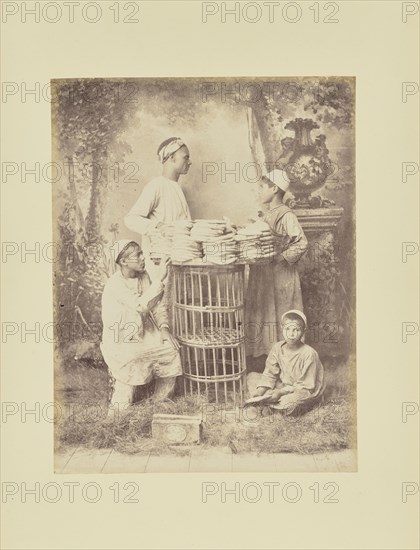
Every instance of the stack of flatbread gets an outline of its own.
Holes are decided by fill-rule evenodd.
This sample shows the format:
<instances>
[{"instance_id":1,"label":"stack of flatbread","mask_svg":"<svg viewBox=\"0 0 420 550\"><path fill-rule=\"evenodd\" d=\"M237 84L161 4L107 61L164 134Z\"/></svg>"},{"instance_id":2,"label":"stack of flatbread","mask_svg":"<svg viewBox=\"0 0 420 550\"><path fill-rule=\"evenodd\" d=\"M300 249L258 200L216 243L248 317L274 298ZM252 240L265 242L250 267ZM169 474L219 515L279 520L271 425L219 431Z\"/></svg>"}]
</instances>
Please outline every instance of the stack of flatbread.
<instances>
[{"instance_id":1,"label":"stack of flatbread","mask_svg":"<svg viewBox=\"0 0 420 550\"><path fill-rule=\"evenodd\" d=\"M171 259L175 262L187 262L198 258L202 258L203 254L201 245L195 241L190 237L185 237L183 238L174 239L173 244L171 255Z\"/></svg>"},{"instance_id":2,"label":"stack of flatbread","mask_svg":"<svg viewBox=\"0 0 420 550\"><path fill-rule=\"evenodd\" d=\"M262 221L258 221L239 229L235 238L239 248L238 255L240 261L250 261L264 259L269 259L273 258L274 252L274 238L268 225Z\"/></svg>"},{"instance_id":3,"label":"stack of flatbread","mask_svg":"<svg viewBox=\"0 0 420 550\"><path fill-rule=\"evenodd\" d=\"M184 221L183 223L177 222L174 225L174 230L172 239L171 254L170 254L173 261L180 262L185 262L199 258L203 255L201 243L196 241L195 239L191 237L191 230L193 226L193 222L189 221L188 222Z\"/></svg>"},{"instance_id":4,"label":"stack of flatbread","mask_svg":"<svg viewBox=\"0 0 420 550\"><path fill-rule=\"evenodd\" d=\"M238 262L250 262L265 259L272 259L274 255L274 248L275 240L268 225L261 220L247 225L237 230L230 224L229 220L211 220L199 219L194 221L182 220L167 224L154 231L150 235L151 248L150 256L153 260L168 256L175 262L189 262L222 265Z\"/></svg>"},{"instance_id":5,"label":"stack of flatbread","mask_svg":"<svg viewBox=\"0 0 420 550\"><path fill-rule=\"evenodd\" d=\"M214 220L198 219L194 221L193 229L192 227L191 231L191 235L195 240L203 242L210 241L216 238L222 236L226 232L227 224L226 220Z\"/></svg>"},{"instance_id":6,"label":"stack of flatbread","mask_svg":"<svg viewBox=\"0 0 420 550\"><path fill-rule=\"evenodd\" d=\"M237 243L234 238L236 234L232 233L225 237L221 237L215 240L203 242L203 263L222 265L234 263L238 260L238 248Z\"/></svg>"},{"instance_id":7,"label":"stack of flatbread","mask_svg":"<svg viewBox=\"0 0 420 550\"><path fill-rule=\"evenodd\" d=\"M189 220L180 220L172 223L163 225L149 233L150 243L150 256L152 260L160 259L163 257L173 257L173 243L175 238L177 238L177 248L180 256L184 257L180 250L183 248L183 240L185 237L189 237L189 232L193 225L193 222Z\"/></svg>"},{"instance_id":8,"label":"stack of flatbread","mask_svg":"<svg viewBox=\"0 0 420 550\"><path fill-rule=\"evenodd\" d=\"M153 260L157 260L163 257L171 255L172 242L172 238L167 236L158 230L154 230L149 233L150 245L150 258Z\"/></svg>"},{"instance_id":9,"label":"stack of flatbread","mask_svg":"<svg viewBox=\"0 0 420 550\"><path fill-rule=\"evenodd\" d=\"M234 239L236 231L231 225L228 220L195 220L194 226L191 231L191 236L203 243L203 263L208 263L220 265L234 263L237 259L237 245Z\"/></svg>"},{"instance_id":10,"label":"stack of flatbread","mask_svg":"<svg viewBox=\"0 0 420 550\"><path fill-rule=\"evenodd\" d=\"M163 225L159 230L165 237L172 241L175 235L185 234L189 234L190 231L193 226L193 222L190 220L179 220L171 223Z\"/></svg>"}]
</instances>

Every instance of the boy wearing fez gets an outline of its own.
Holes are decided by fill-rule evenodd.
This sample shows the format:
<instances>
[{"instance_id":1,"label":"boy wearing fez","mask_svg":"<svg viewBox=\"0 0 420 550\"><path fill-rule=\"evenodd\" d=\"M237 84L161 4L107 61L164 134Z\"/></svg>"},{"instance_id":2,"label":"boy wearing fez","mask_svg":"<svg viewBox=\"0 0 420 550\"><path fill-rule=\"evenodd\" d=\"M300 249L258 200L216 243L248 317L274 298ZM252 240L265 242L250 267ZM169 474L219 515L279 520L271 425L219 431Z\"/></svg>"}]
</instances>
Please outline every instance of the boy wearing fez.
<instances>
[{"instance_id":1,"label":"boy wearing fez","mask_svg":"<svg viewBox=\"0 0 420 550\"><path fill-rule=\"evenodd\" d=\"M132 403L134 386L147 384L155 378L154 401L160 401L170 397L173 393L177 376L182 374L178 343L169 330L167 311L162 301L164 290L164 281L167 275L167 262L161 263L155 279L152 283L145 269L145 260L142 250L136 242L124 239L117 242L115 246L117 270L106 282L102 297L102 311L103 331L101 349L105 361L116 382L110 405L123 408Z\"/></svg>"}]
</instances>

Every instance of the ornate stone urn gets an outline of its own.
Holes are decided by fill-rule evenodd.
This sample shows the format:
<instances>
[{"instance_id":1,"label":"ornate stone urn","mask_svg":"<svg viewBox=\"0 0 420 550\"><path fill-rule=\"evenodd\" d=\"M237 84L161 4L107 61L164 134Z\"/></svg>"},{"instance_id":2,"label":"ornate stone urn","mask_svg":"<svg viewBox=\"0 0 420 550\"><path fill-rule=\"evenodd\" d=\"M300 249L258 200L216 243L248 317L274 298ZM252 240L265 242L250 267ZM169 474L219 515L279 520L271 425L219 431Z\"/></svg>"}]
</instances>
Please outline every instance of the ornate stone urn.
<instances>
[{"instance_id":1,"label":"ornate stone urn","mask_svg":"<svg viewBox=\"0 0 420 550\"><path fill-rule=\"evenodd\" d=\"M275 163L278 167L285 170L290 181L290 191L294 197L287 201L290 208L318 208L333 205L332 201L322 198L319 194L312 194L322 187L328 177L333 171L333 165L328 155L329 151L326 146L326 135L320 134L312 141L311 130L320 128L318 124L310 119L297 118L285 124L285 129L291 129L295 134L293 138L289 137L282 139L282 153Z\"/></svg>"}]
</instances>

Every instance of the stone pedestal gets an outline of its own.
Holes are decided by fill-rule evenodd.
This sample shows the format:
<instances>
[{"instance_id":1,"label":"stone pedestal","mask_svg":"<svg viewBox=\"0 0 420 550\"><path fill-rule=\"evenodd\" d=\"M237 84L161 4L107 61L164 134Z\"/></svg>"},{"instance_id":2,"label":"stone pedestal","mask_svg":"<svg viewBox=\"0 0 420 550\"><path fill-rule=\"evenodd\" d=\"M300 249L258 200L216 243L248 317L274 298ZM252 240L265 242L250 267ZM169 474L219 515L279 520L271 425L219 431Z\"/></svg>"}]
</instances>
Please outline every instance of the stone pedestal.
<instances>
[{"instance_id":1,"label":"stone pedestal","mask_svg":"<svg viewBox=\"0 0 420 550\"><path fill-rule=\"evenodd\" d=\"M338 357L347 351L350 335L347 327L343 326L341 297L343 292L340 283L340 268L337 252L338 247L336 229L343 214L343 208L332 207L315 209L298 209L294 210L309 242L308 251L298 264L301 282L304 308L308 321L308 329L306 337L306 342L317 350L321 357Z\"/></svg>"}]
</instances>

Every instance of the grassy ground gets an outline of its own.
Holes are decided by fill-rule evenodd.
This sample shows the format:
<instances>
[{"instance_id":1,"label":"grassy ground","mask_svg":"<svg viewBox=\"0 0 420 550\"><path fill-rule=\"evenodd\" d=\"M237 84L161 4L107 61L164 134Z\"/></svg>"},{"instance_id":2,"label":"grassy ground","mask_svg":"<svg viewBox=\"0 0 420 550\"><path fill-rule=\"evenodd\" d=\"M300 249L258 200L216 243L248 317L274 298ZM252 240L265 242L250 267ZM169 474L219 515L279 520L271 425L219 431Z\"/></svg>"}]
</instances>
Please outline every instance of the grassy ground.
<instances>
[{"instance_id":1,"label":"grassy ground","mask_svg":"<svg viewBox=\"0 0 420 550\"><path fill-rule=\"evenodd\" d=\"M286 417L266 407L254 407L243 409L238 407L210 404L199 398L187 398L182 395L175 396L173 401L154 405L150 397L152 388L141 388L137 394L138 402L127 410L108 417L108 402L111 389L108 373L95 362L89 364L73 360L63 369L56 385L57 399L61 406L56 425L57 447L80 446L91 448L115 448L118 452L130 453L153 452L158 454L173 453L183 454L190 451L182 447L168 446L151 438L151 421L154 413L193 414L202 417L202 447L230 446L233 452L296 452L305 454L337 450L350 447L354 443L355 423L354 412L355 407L354 388L348 373L353 371L350 364L326 364L327 390L323 403L305 414L295 418Z\"/></svg>"}]
</instances>

